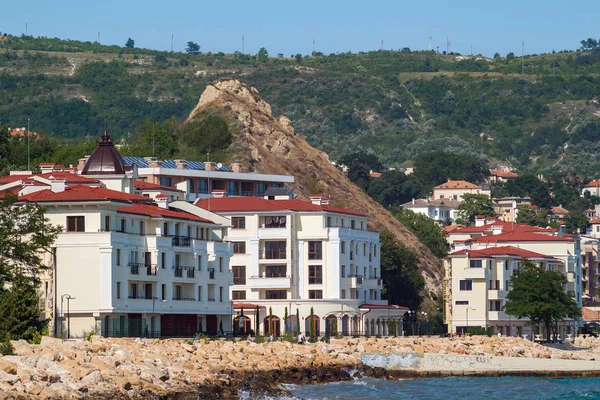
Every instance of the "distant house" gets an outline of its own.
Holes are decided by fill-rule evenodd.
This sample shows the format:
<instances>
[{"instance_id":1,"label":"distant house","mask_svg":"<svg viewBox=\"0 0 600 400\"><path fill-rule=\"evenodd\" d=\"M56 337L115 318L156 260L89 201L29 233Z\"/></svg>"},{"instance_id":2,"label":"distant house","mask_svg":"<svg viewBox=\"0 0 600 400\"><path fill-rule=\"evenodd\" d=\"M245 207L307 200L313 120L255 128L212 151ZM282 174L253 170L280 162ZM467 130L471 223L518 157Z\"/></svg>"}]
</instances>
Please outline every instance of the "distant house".
<instances>
[{"instance_id":1,"label":"distant house","mask_svg":"<svg viewBox=\"0 0 600 400\"><path fill-rule=\"evenodd\" d=\"M569 210L567 210L560 205L558 206L552 207L550 215L551 220L556 221L560 224L564 224L564 218L569 212Z\"/></svg>"},{"instance_id":2,"label":"distant house","mask_svg":"<svg viewBox=\"0 0 600 400\"><path fill-rule=\"evenodd\" d=\"M585 196L586 192L590 194L588 195L600 196L600 179L598 179L588 183L582 188L581 192L581 196Z\"/></svg>"},{"instance_id":3,"label":"distant house","mask_svg":"<svg viewBox=\"0 0 600 400\"><path fill-rule=\"evenodd\" d=\"M507 170L495 169L497 170L490 170L490 174L489 181L491 183L505 182L511 179L517 178L518 176L517 174Z\"/></svg>"},{"instance_id":4,"label":"distant house","mask_svg":"<svg viewBox=\"0 0 600 400\"><path fill-rule=\"evenodd\" d=\"M461 201L448 199L413 199L412 201L402 204L401 207L405 208L417 213L425 215L441 225L447 225L456 219L456 210Z\"/></svg>"},{"instance_id":5,"label":"distant house","mask_svg":"<svg viewBox=\"0 0 600 400\"><path fill-rule=\"evenodd\" d=\"M15 129L11 129L10 134L11 137L19 137L23 138L28 136L33 138L38 139L39 137L37 133L29 131L28 132L26 128L13 128Z\"/></svg>"},{"instance_id":6,"label":"distant house","mask_svg":"<svg viewBox=\"0 0 600 400\"><path fill-rule=\"evenodd\" d=\"M449 180L449 181L434 187L433 195L434 199L449 199L462 201L463 194L483 194L489 196L491 195L490 189L488 185L481 186L465 181L460 180L458 181Z\"/></svg>"},{"instance_id":7,"label":"distant house","mask_svg":"<svg viewBox=\"0 0 600 400\"><path fill-rule=\"evenodd\" d=\"M522 198L520 197L506 197L504 198L497 198L493 199L494 205L494 210L498 218L506 222L516 222L519 207L522 205L531 205L531 198L527 197Z\"/></svg>"}]
</instances>

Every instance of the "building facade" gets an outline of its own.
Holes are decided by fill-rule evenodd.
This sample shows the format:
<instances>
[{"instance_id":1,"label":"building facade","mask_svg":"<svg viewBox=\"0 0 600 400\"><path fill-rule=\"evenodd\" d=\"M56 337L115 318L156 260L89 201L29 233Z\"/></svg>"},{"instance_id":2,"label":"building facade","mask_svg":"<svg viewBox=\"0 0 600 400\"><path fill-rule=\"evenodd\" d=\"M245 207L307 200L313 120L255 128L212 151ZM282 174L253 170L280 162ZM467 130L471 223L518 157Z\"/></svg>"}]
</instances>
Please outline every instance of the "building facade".
<instances>
[{"instance_id":1,"label":"building facade","mask_svg":"<svg viewBox=\"0 0 600 400\"><path fill-rule=\"evenodd\" d=\"M466 181L456 181L450 180L433 188L433 198L437 200L440 199L449 199L462 201L464 194L481 194L491 196L491 192L489 186L487 185L480 186Z\"/></svg>"}]
</instances>

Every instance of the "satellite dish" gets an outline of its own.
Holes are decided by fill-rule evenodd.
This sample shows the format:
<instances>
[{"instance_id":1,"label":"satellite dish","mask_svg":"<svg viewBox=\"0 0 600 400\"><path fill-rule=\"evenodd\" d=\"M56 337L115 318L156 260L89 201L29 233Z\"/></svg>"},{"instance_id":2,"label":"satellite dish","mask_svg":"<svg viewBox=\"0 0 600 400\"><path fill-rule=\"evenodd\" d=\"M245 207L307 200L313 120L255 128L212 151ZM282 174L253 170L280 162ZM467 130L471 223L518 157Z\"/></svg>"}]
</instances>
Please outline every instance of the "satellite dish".
<instances>
[{"instance_id":1,"label":"satellite dish","mask_svg":"<svg viewBox=\"0 0 600 400\"><path fill-rule=\"evenodd\" d=\"M221 163L217 163L216 166L219 170L220 169L223 167L223 164Z\"/></svg>"}]
</instances>

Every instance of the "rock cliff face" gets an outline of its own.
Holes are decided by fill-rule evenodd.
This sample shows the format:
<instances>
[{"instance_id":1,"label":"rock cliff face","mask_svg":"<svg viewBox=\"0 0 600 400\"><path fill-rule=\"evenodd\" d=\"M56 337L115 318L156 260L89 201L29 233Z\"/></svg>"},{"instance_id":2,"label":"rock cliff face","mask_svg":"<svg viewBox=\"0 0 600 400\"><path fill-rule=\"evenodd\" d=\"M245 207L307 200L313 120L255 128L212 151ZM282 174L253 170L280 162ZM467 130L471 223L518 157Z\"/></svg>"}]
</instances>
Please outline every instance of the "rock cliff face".
<instances>
[{"instance_id":1,"label":"rock cliff face","mask_svg":"<svg viewBox=\"0 0 600 400\"><path fill-rule=\"evenodd\" d=\"M209 85L201 96L198 104L190 114L188 120L207 111L215 110L234 120L239 126L234 135L235 161L240 163L248 170L260 173L293 175L296 179L295 191L301 198L308 199L310 183L318 182L320 191L333 199L335 205L351 208L372 216L368 228L378 231L389 229L406 246L415 250L419 258L421 272L426 279L426 291L440 292L443 269L440 261L406 228L399 222L383 207L371 198L355 185L339 170L331 164L327 154L312 147L299 135L295 133L290 121L287 117L281 116L277 118L272 115L271 106L260 97L256 89L239 80L225 79Z\"/></svg>"}]
</instances>

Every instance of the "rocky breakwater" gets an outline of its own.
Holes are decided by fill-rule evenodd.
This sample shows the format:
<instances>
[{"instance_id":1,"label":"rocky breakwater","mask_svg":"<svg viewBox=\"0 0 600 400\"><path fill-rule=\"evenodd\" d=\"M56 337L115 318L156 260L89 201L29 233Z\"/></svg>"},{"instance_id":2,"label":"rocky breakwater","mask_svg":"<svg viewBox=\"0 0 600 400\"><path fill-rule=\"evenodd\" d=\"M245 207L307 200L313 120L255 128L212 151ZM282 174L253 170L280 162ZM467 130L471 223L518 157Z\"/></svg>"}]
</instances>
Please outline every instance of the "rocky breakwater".
<instances>
[{"instance_id":1,"label":"rocky breakwater","mask_svg":"<svg viewBox=\"0 0 600 400\"><path fill-rule=\"evenodd\" d=\"M0 358L0 399L17 398L124 398L157 398L168 396L183 398L233 398L242 390L276 394L280 383L308 384L351 379L353 374L359 373L369 376L395 378L386 370L364 366L360 358L367 353L424 353L490 355L513 357L560 358L569 359L600 359L600 343L593 343L593 348L586 350L566 347L562 349L548 348L519 338L475 337L449 340L444 338L332 339L330 343L321 343L299 345L284 341L261 343L199 340L195 342L178 340L92 338L92 341L68 342L45 337L40 345L31 345L21 341L12 342L15 349L15 355L5 355Z\"/></svg>"}]
</instances>

